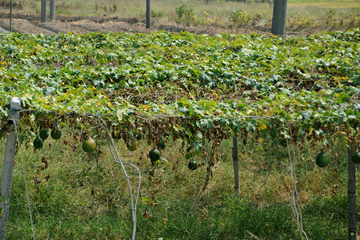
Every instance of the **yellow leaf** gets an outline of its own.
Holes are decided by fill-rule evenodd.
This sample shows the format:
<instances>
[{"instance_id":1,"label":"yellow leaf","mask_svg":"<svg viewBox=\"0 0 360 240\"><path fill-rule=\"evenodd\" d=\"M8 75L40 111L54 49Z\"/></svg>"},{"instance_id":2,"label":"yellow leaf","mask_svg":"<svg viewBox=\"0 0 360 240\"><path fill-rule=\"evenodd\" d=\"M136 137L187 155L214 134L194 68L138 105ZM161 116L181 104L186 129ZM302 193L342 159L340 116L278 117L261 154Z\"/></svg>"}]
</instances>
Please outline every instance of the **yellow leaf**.
<instances>
[{"instance_id":1,"label":"yellow leaf","mask_svg":"<svg viewBox=\"0 0 360 240\"><path fill-rule=\"evenodd\" d=\"M267 127L264 123L262 123L258 126L258 130L260 130L260 131L268 128Z\"/></svg>"},{"instance_id":2,"label":"yellow leaf","mask_svg":"<svg viewBox=\"0 0 360 240\"><path fill-rule=\"evenodd\" d=\"M142 199L143 203L147 204L151 201L151 197L142 197Z\"/></svg>"}]
</instances>

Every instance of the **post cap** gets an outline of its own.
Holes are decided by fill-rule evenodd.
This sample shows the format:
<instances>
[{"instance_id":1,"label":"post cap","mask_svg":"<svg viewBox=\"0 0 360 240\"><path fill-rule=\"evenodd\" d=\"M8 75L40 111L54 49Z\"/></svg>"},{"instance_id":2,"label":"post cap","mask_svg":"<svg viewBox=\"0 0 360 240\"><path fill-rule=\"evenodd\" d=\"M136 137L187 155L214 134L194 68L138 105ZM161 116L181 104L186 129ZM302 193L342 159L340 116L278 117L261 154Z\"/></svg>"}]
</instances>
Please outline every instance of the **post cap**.
<instances>
[{"instance_id":1,"label":"post cap","mask_svg":"<svg viewBox=\"0 0 360 240\"><path fill-rule=\"evenodd\" d=\"M12 99L11 97L10 106L10 110L13 111L20 111L21 109L21 101L19 97L13 97Z\"/></svg>"}]
</instances>

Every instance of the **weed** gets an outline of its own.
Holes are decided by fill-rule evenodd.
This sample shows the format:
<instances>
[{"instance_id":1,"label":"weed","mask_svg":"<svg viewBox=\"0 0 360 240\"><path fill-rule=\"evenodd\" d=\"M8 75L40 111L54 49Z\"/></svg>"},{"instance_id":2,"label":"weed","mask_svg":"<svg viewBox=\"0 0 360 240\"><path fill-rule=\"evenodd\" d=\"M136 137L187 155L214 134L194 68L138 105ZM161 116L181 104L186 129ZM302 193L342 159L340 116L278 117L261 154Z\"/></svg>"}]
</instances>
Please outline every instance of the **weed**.
<instances>
[{"instance_id":1,"label":"weed","mask_svg":"<svg viewBox=\"0 0 360 240\"><path fill-rule=\"evenodd\" d=\"M325 23L327 26L336 25L336 20L337 16L335 10L336 9L330 8L327 13L326 20L325 18Z\"/></svg>"}]
</instances>

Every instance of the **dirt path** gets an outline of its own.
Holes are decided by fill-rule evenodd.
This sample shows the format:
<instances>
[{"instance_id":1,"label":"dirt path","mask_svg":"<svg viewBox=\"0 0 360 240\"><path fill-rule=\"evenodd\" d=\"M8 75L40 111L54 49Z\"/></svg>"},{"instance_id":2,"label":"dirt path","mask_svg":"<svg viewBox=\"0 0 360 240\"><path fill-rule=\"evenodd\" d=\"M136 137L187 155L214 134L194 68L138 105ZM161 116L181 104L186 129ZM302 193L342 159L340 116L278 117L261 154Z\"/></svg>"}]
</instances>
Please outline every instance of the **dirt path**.
<instances>
[{"instance_id":1,"label":"dirt path","mask_svg":"<svg viewBox=\"0 0 360 240\"><path fill-rule=\"evenodd\" d=\"M206 34L211 35L219 34L223 32L232 33L250 33L254 32L264 34L268 34L269 30L267 26L253 26L251 30L241 29L224 29L216 26L200 28L186 27L180 25L174 24L163 23L156 20L152 20L150 29L146 29L145 19L139 18L99 17L86 17L57 15L56 17L57 21L44 23L40 22L40 16L36 15L14 14L12 24L12 31L15 32L30 34L43 34L50 35L54 34L72 32L80 34L85 34L91 32L100 32L104 33L109 32L119 32L148 33L161 30L172 32L176 32L187 31L196 34ZM0 18L0 33L4 29L8 31L10 30L9 17L7 14L2 14Z\"/></svg>"},{"instance_id":2,"label":"dirt path","mask_svg":"<svg viewBox=\"0 0 360 240\"><path fill-rule=\"evenodd\" d=\"M14 32L30 34L40 34L51 35L56 33L50 31L36 26L27 20L25 19L13 19L12 22L12 31ZM7 19L1 19L0 22L0 27L9 31L10 29L10 21Z\"/></svg>"},{"instance_id":3,"label":"dirt path","mask_svg":"<svg viewBox=\"0 0 360 240\"><path fill-rule=\"evenodd\" d=\"M0 27L0 33L8 33L8 31Z\"/></svg>"}]
</instances>

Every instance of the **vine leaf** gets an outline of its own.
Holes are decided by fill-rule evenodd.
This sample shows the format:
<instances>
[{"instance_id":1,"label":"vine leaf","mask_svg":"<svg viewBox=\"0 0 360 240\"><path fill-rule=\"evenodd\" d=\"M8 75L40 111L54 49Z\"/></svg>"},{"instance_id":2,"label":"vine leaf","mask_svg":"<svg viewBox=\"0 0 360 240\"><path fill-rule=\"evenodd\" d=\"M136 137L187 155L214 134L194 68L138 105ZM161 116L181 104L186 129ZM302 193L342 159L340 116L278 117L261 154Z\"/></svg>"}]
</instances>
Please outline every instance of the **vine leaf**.
<instances>
[{"instance_id":1,"label":"vine leaf","mask_svg":"<svg viewBox=\"0 0 360 240\"><path fill-rule=\"evenodd\" d=\"M193 145L193 146L195 150L195 151L200 152L202 151L203 147L203 143L200 141L195 141Z\"/></svg>"},{"instance_id":2,"label":"vine leaf","mask_svg":"<svg viewBox=\"0 0 360 240\"><path fill-rule=\"evenodd\" d=\"M306 111L302 111L301 114L306 120L309 120L312 115L312 111L310 110Z\"/></svg>"},{"instance_id":3,"label":"vine leaf","mask_svg":"<svg viewBox=\"0 0 360 240\"><path fill-rule=\"evenodd\" d=\"M127 112L126 109L122 108L124 109L118 109L115 111L115 115L116 115L119 121L122 121L124 116L127 116Z\"/></svg>"}]
</instances>

